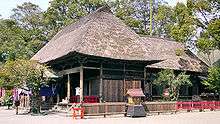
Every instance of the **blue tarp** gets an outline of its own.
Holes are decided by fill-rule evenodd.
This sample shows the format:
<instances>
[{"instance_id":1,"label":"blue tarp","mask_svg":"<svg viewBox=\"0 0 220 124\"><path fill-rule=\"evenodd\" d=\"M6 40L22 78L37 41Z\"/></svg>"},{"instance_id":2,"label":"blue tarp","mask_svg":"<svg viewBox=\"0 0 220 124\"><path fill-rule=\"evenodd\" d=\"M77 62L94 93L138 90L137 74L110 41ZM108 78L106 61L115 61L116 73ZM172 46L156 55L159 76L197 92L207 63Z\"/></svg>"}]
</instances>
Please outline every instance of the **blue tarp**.
<instances>
[{"instance_id":1,"label":"blue tarp","mask_svg":"<svg viewBox=\"0 0 220 124\"><path fill-rule=\"evenodd\" d=\"M50 87L52 86L48 87L41 87L40 91L40 95L43 96L53 96L57 94L57 90L56 87Z\"/></svg>"}]
</instances>

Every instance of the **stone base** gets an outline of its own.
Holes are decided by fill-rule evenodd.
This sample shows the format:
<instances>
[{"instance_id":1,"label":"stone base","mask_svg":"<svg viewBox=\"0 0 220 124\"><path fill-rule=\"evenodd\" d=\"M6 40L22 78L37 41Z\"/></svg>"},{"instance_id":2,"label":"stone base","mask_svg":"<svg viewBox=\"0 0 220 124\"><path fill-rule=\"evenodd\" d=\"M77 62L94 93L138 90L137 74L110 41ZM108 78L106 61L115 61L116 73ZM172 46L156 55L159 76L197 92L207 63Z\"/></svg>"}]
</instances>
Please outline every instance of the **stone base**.
<instances>
[{"instance_id":1,"label":"stone base","mask_svg":"<svg viewBox=\"0 0 220 124\"><path fill-rule=\"evenodd\" d=\"M129 106L128 107L127 112L127 116L134 117L146 117L146 113L144 107L141 105L131 105Z\"/></svg>"}]
</instances>

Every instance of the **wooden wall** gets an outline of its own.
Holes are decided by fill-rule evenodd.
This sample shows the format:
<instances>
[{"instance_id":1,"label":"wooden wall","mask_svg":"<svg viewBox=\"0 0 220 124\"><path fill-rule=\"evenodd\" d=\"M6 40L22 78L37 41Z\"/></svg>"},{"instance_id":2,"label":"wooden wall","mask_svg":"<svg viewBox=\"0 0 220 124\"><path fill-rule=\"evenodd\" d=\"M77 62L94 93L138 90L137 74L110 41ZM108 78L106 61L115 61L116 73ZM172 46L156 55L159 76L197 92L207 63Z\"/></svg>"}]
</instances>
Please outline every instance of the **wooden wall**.
<instances>
[{"instance_id":1,"label":"wooden wall","mask_svg":"<svg viewBox=\"0 0 220 124\"><path fill-rule=\"evenodd\" d=\"M121 102L125 101L125 96L128 89L137 88L141 88L141 81L135 80L131 81L131 80L122 81L124 80L103 80L103 97L104 101L109 102Z\"/></svg>"},{"instance_id":2,"label":"wooden wall","mask_svg":"<svg viewBox=\"0 0 220 124\"><path fill-rule=\"evenodd\" d=\"M88 89L87 93L89 93L86 95L95 96L99 96L99 89L100 81L97 77L97 79L93 79L88 82Z\"/></svg>"}]
</instances>

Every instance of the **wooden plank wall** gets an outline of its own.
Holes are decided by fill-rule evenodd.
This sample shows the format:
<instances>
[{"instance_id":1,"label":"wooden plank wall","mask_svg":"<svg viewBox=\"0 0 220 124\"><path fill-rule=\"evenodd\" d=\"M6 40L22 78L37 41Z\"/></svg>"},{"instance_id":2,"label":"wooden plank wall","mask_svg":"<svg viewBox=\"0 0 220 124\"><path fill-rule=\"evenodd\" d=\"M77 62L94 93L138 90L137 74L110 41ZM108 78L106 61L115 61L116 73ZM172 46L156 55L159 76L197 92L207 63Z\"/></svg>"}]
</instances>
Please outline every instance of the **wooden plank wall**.
<instances>
[{"instance_id":1,"label":"wooden plank wall","mask_svg":"<svg viewBox=\"0 0 220 124\"><path fill-rule=\"evenodd\" d=\"M141 88L141 81L136 80L135 82L135 80L131 81L132 80L128 81L125 81L125 84L123 80L103 80L103 97L104 101L109 102L123 102L125 99L124 95L125 96L128 89L137 88Z\"/></svg>"},{"instance_id":2,"label":"wooden plank wall","mask_svg":"<svg viewBox=\"0 0 220 124\"><path fill-rule=\"evenodd\" d=\"M92 90L89 92L92 93L87 95L90 95L99 96L99 88L100 80L96 79L92 79L94 80L90 80L88 85L91 85L88 87L92 88L88 90Z\"/></svg>"}]
</instances>

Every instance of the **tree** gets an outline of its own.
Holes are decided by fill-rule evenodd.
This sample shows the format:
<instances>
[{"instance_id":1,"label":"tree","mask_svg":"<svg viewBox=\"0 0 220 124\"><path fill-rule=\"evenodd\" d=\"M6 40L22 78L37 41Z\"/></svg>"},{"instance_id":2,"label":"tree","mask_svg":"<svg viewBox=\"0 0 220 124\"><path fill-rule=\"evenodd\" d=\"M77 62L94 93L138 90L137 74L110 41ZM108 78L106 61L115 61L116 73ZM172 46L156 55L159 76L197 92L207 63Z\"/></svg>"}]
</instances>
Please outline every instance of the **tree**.
<instances>
[{"instance_id":1,"label":"tree","mask_svg":"<svg viewBox=\"0 0 220 124\"><path fill-rule=\"evenodd\" d=\"M37 40L43 41L42 42L47 40L47 35L45 31L46 31L43 19L43 12L39 6L31 3L29 2L25 2L21 5L19 5L11 11L13 11L11 18L11 19L15 20L19 27L20 27L26 31L26 35L22 37L24 37L26 41Z\"/></svg>"},{"instance_id":2,"label":"tree","mask_svg":"<svg viewBox=\"0 0 220 124\"><path fill-rule=\"evenodd\" d=\"M44 14L44 21L48 34L48 39L50 39L62 28L67 25L77 21L78 20L82 17L94 11L105 4L105 1L103 0L54 0L50 2L50 6L49 7Z\"/></svg>"},{"instance_id":3,"label":"tree","mask_svg":"<svg viewBox=\"0 0 220 124\"><path fill-rule=\"evenodd\" d=\"M162 37L174 39L175 41L185 43L191 40L195 36L196 32L195 22L194 15L192 15L192 10L189 9L185 4L181 3L177 3L177 5L173 7L170 6L165 4L160 4L158 9L158 13L155 17L155 21L156 25L154 34L159 36Z\"/></svg>"},{"instance_id":4,"label":"tree","mask_svg":"<svg viewBox=\"0 0 220 124\"><path fill-rule=\"evenodd\" d=\"M159 4L158 13L156 16L155 14L155 28L154 35L156 35L160 37L170 38L171 37L170 34L170 30L172 26L173 24L174 26L175 21L173 16L174 11L172 7L168 5L164 4L160 5Z\"/></svg>"},{"instance_id":5,"label":"tree","mask_svg":"<svg viewBox=\"0 0 220 124\"><path fill-rule=\"evenodd\" d=\"M29 88L32 93L30 101L31 111L33 113L40 113L41 100L40 93L40 87L48 81L48 79L47 78L43 76L43 72L48 69L47 68L45 65L39 64L35 61L29 60L25 60L17 59L19 60L11 61L7 61L1 69L0 72L0 87L3 87L8 89L16 87L19 88L24 87L24 86Z\"/></svg>"},{"instance_id":6,"label":"tree","mask_svg":"<svg viewBox=\"0 0 220 124\"><path fill-rule=\"evenodd\" d=\"M181 72L180 74L176 75L175 75L173 70L162 70L162 71L158 73L156 80L152 81L154 82L152 83L160 86L164 88L162 89L164 89L168 88L169 94L169 100L173 101L178 100L180 87L184 85L187 86L191 86L192 84L190 80L189 79L189 75L186 75L185 72Z\"/></svg>"},{"instance_id":7,"label":"tree","mask_svg":"<svg viewBox=\"0 0 220 124\"><path fill-rule=\"evenodd\" d=\"M10 19L1 19L0 22L0 62L3 63L8 60L23 59L30 59L44 44L47 38L46 39L45 33L44 26L42 22L42 12L41 10L38 6L31 3L25 3L12 10L14 13L13 14Z\"/></svg>"},{"instance_id":8,"label":"tree","mask_svg":"<svg viewBox=\"0 0 220 124\"><path fill-rule=\"evenodd\" d=\"M134 1L130 0L116 0L111 6L115 15L122 20L137 33L143 35L149 35L150 33L150 1L148 0L138 0ZM162 0L152 0L153 16L152 20L153 24L153 30L155 30L155 16L157 15L158 11L158 7L159 5L164 3L164 1Z\"/></svg>"},{"instance_id":9,"label":"tree","mask_svg":"<svg viewBox=\"0 0 220 124\"><path fill-rule=\"evenodd\" d=\"M176 22L171 28L170 34L172 38L176 40L177 41L181 42L185 42L191 40L192 36L195 34L194 19L192 15L190 10L187 7L187 6L182 3L177 3L177 4L174 9L174 13L175 21Z\"/></svg>"},{"instance_id":10,"label":"tree","mask_svg":"<svg viewBox=\"0 0 220 124\"><path fill-rule=\"evenodd\" d=\"M213 63L211 60L211 54L214 50L219 49L220 39L219 40L220 33L219 29L220 19L219 12L220 14L220 4L219 0L200 0L196 1L188 0L187 3L188 9L190 9L191 10L196 22L195 25L197 30L198 30L196 38L197 42L197 47L199 50L199 52L201 52L205 54L206 55L202 57L205 59L206 59L210 67Z\"/></svg>"},{"instance_id":11,"label":"tree","mask_svg":"<svg viewBox=\"0 0 220 124\"><path fill-rule=\"evenodd\" d=\"M209 72L207 80L204 80L203 83L206 87L207 85L207 88L217 93L220 93L220 67L211 67L210 69L209 67L208 74Z\"/></svg>"},{"instance_id":12,"label":"tree","mask_svg":"<svg viewBox=\"0 0 220 124\"><path fill-rule=\"evenodd\" d=\"M126 25L127 25L132 29L138 33L139 32L140 32L141 25L141 21L135 18L134 19L134 15L135 11L133 6L132 5L132 1L128 0L116 0L116 1L111 3L111 5L113 9L113 11L115 15L116 16L122 20L123 20Z\"/></svg>"}]
</instances>

